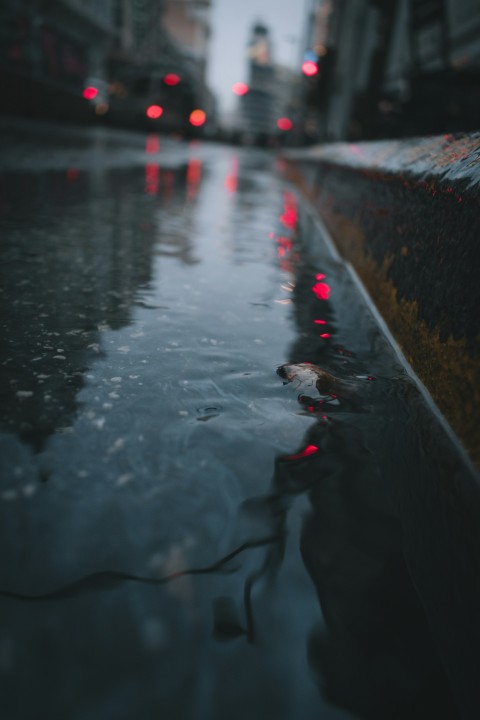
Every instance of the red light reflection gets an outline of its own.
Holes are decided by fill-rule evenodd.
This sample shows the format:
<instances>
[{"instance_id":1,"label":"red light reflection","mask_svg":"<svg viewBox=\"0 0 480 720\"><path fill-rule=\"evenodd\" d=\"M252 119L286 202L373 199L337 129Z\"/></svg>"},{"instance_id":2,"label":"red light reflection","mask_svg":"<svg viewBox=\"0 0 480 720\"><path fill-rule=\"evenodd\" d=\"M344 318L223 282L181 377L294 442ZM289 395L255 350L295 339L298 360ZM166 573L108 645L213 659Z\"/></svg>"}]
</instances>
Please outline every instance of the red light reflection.
<instances>
[{"instance_id":1,"label":"red light reflection","mask_svg":"<svg viewBox=\"0 0 480 720\"><path fill-rule=\"evenodd\" d=\"M276 240L278 244L282 247L287 251L290 251L292 248L292 241L288 238L284 236L278 236Z\"/></svg>"},{"instance_id":2,"label":"red light reflection","mask_svg":"<svg viewBox=\"0 0 480 720\"><path fill-rule=\"evenodd\" d=\"M317 282L312 286L312 290L319 300L327 300L330 295L330 288L328 284L323 282Z\"/></svg>"},{"instance_id":3,"label":"red light reflection","mask_svg":"<svg viewBox=\"0 0 480 720\"><path fill-rule=\"evenodd\" d=\"M295 229L297 220L297 215L295 211L291 209L286 209L280 217L281 222L283 223L286 228L293 230Z\"/></svg>"},{"instance_id":4,"label":"red light reflection","mask_svg":"<svg viewBox=\"0 0 480 720\"><path fill-rule=\"evenodd\" d=\"M230 166L229 171L225 179L225 187L230 194L234 194L237 190L238 184L238 159L235 157L233 157L230 162Z\"/></svg>"},{"instance_id":5,"label":"red light reflection","mask_svg":"<svg viewBox=\"0 0 480 720\"><path fill-rule=\"evenodd\" d=\"M297 205L295 197L291 192L285 190L284 197L284 211L280 216L280 220L286 228L291 230L295 230L296 228L298 217Z\"/></svg>"},{"instance_id":6,"label":"red light reflection","mask_svg":"<svg viewBox=\"0 0 480 720\"><path fill-rule=\"evenodd\" d=\"M321 319L316 319L315 318L314 323L324 325L326 324L326 321Z\"/></svg>"},{"instance_id":7,"label":"red light reflection","mask_svg":"<svg viewBox=\"0 0 480 720\"><path fill-rule=\"evenodd\" d=\"M75 181L79 176L79 171L75 168L68 168L66 172L66 176L69 181Z\"/></svg>"},{"instance_id":8,"label":"red light reflection","mask_svg":"<svg viewBox=\"0 0 480 720\"><path fill-rule=\"evenodd\" d=\"M147 194L154 195L158 193L159 185L159 178L160 174L159 165L155 163L147 163L145 167L145 191Z\"/></svg>"},{"instance_id":9,"label":"red light reflection","mask_svg":"<svg viewBox=\"0 0 480 720\"><path fill-rule=\"evenodd\" d=\"M198 187L201 179L202 165L202 161L198 158L190 158L188 163L186 176L187 186L187 195L188 199L193 199L197 195L198 191Z\"/></svg>"},{"instance_id":10,"label":"red light reflection","mask_svg":"<svg viewBox=\"0 0 480 720\"><path fill-rule=\"evenodd\" d=\"M314 445L308 445L298 453L290 455L285 458L287 460L294 460L304 458L314 454L318 452L319 448Z\"/></svg>"},{"instance_id":11,"label":"red light reflection","mask_svg":"<svg viewBox=\"0 0 480 720\"><path fill-rule=\"evenodd\" d=\"M320 334L320 337L325 339L331 337L330 333L324 333Z\"/></svg>"},{"instance_id":12,"label":"red light reflection","mask_svg":"<svg viewBox=\"0 0 480 720\"><path fill-rule=\"evenodd\" d=\"M154 154L160 151L160 145L159 136L152 134L147 137L145 151L148 154Z\"/></svg>"}]
</instances>

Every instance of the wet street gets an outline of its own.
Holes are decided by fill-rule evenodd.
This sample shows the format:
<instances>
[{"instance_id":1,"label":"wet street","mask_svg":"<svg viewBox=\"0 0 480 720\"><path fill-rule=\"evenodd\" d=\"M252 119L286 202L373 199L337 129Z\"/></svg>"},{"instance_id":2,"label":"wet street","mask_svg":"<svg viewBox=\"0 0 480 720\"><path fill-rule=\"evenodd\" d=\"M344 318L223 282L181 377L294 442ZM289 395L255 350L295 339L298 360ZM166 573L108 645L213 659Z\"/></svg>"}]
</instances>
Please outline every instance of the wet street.
<instances>
[{"instance_id":1,"label":"wet street","mask_svg":"<svg viewBox=\"0 0 480 720\"><path fill-rule=\"evenodd\" d=\"M79 130L3 122L0 143L0 617L0 696L2 720L233 720L462 719L479 718L480 565L479 488L477 476L384 337L350 271L336 255L285 176L282 160L270 151L92 128ZM304 379L307 368L276 372L282 364L314 363L335 377L323 387Z\"/></svg>"}]
</instances>

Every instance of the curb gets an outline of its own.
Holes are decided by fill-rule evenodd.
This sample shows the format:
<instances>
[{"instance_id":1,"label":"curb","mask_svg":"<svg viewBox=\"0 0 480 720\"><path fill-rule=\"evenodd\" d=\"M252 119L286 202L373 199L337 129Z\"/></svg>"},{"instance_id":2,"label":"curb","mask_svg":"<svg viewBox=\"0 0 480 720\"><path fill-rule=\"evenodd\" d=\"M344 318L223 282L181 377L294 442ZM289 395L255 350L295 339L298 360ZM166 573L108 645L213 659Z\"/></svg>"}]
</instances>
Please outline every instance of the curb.
<instances>
[{"instance_id":1,"label":"curb","mask_svg":"<svg viewBox=\"0 0 480 720\"><path fill-rule=\"evenodd\" d=\"M478 467L480 463L480 133L352 144L341 143L283 152L288 176L299 188L321 217L343 258L353 266L404 354Z\"/></svg>"}]
</instances>

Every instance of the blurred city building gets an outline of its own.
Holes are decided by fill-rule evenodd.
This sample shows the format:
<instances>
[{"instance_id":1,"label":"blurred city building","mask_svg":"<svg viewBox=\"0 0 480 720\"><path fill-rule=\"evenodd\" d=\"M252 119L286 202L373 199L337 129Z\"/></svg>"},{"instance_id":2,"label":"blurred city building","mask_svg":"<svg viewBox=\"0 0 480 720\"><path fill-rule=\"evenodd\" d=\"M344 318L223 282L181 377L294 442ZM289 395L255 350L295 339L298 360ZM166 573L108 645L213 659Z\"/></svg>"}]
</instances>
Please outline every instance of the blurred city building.
<instances>
[{"instance_id":1,"label":"blurred city building","mask_svg":"<svg viewBox=\"0 0 480 720\"><path fill-rule=\"evenodd\" d=\"M298 72L274 62L270 33L268 27L261 23L256 23L253 27L247 49L247 90L238 100L239 109L235 116L235 126L243 141L249 143L271 145L286 141L287 135L293 128L293 120L296 110L294 89L299 80Z\"/></svg>"},{"instance_id":2,"label":"blurred city building","mask_svg":"<svg viewBox=\"0 0 480 720\"><path fill-rule=\"evenodd\" d=\"M158 119L145 117L147 108L153 104L161 109L158 125L165 129L183 131L187 130L190 115L196 109L204 110L211 132L216 127L216 109L214 96L207 86L206 76L210 31L210 0L126 0L116 0L116 33L114 45L109 55L109 70L112 88L112 121L138 126Z\"/></svg>"},{"instance_id":3,"label":"blurred city building","mask_svg":"<svg viewBox=\"0 0 480 720\"><path fill-rule=\"evenodd\" d=\"M191 112L201 108L211 128L215 122L215 101L205 82L210 30L209 23L211 0L4 0L0 7L0 75L2 82L0 112L81 122L101 119L113 124L138 128L155 126L159 130L184 132L192 129ZM156 108L155 112L146 113L151 106Z\"/></svg>"},{"instance_id":4,"label":"blurred city building","mask_svg":"<svg viewBox=\"0 0 480 720\"><path fill-rule=\"evenodd\" d=\"M319 72L313 77L304 78L304 118L305 138L312 140L332 140L403 136L477 129L480 125L480 3L476 0L347 0L310 0L304 45L306 51L314 54Z\"/></svg>"},{"instance_id":5,"label":"blurred city building","mask_svg":"<svg viewBox=\"0 0 480 720\"><path fill-rule=\"evenodd\" d=\"M109 46L114 30L114 0L3 0L0 4L0 74L2 90L0 97L0 111L38 117L57 116L61 119L87 120L91 115L82 96L84 88L95 79L104 84L106 79L106 61L105 48ZM104 89L102 85L100 99Z\"/></svg>"}]
</instances>

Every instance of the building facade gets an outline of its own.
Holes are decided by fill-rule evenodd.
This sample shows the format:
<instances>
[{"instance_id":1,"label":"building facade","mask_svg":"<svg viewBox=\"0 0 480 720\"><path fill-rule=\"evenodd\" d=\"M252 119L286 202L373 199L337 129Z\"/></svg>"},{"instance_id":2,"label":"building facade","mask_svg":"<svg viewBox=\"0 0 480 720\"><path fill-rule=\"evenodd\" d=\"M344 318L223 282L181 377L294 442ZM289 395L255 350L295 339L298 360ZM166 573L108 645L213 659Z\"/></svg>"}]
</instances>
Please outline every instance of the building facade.
<instances>
[{"instance_id":1,"label":"building facade","mask_svg":"<svg viewBox=\"0 0 480 720\"><path fill-rule=\"evenodd\" d=\"M162 108L162 114L158 122L149 124L168 131L177 129L181 132L187 130L189 114L196 108L204 110L210 127L215 124L215 109L213 96L206 84L206 73L209 45L211 0L117 0L116 11L116 41L109 57L110 76L113 90L111 120L137 127L149 123L144 111L153 103Z\"/></svg>"},{"instance_id":2,"label":"building facade","mask_svg":"<svg viewBox=\"0 0 480 720\"><path fill-rule=\"evenodd\" d=\"M480 126L480 100L477 88L480 77L480 4L474 0L311 0L304 43L305 48L316 53L320 75L306 91L308 113L315 116L318 140L332 140L400 136L445 131L468 130Z\"/></svg>"},{"instance_id":3,"label":"building facade","mask_svg":"<svg viewBox=\"0 0 480 720\"><path fill-rule=\"evenodd\" d=\"M261 23L257 23L253 26L247 49L247 78L248 92L239 99L239 109L236 125L244 141L261 144L275 144L285 138L285 133L291 130L282 130L277 123L281 119L293 119L295 112L295 84L298 79L298 73L274 62L269 29Z\"/></svg>"},{"instance_id":4,"label":"building facade","mask_svg":"<svg viewBox=\"0 0 480 720\"><path fill-rule=\"evenodd\" d=\"M211 119L214 115L214 102L205 80L208 51L210 0L4 0L0 5L0 78L2 85L0 111L33 117L82 122L104 121L118 125L139 128L148 127L147 108L152 103L162 106L161 129L173 130L187 127L190 113L196 108L203 108ZM166 84L163 79L169 74L178 78L178 83ZM94 88L91 95L83 95L86 88Z\"/></svg>"},{"instance_id":5,"label":"building facade","mask_svg":"<svg viewBox=\"0 0 480 720\"><path fill-rule=\"evenodd\" d=\"M107 81L107 65L105 48L109 48L114 32L113 0L55 0L39 2L32 0L4 0L0 5L0 76L2 83L2 93L0 97L0 112L26 114L35 117L56 117L60 119L85 119L90 116L84 103L82 93L90 78L96 78L101 82Z\"/></svg>"}]
</instances>

